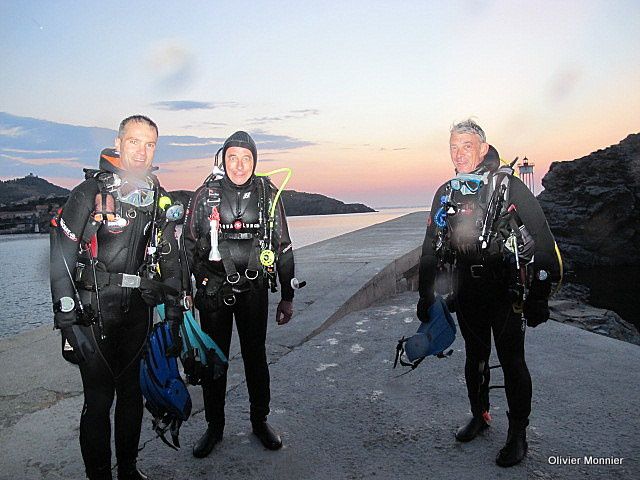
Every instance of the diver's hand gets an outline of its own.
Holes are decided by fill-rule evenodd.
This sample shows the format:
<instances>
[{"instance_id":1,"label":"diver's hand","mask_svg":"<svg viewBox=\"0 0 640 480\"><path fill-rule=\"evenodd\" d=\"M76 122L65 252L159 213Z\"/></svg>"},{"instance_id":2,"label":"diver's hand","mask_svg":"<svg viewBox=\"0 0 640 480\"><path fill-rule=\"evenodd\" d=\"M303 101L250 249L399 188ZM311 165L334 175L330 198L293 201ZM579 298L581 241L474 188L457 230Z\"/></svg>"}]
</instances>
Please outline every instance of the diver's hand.
<instances>
[{"instance_id":1,"label":"diver's hand","mask_svg":"<svg viewBox=\"0 0 640 480\"><path fill-rule=\"evenodd\" d=\"M276 321L278 325L283 325L289 322L293 315L293 310L292 301L281 300L277 306L276 317Z\"/></svg>"},{"instance_id":2,"label":"diver's hand","mask_svg":"<svg viewBox=\"0 0 640 480\"><path fill-rule=\"evenodd\" d=\"M171 335L171 346L166 349L165 353L167 357L178 357L182 350L182 343L180 327L183 320L183 310L177 297L168 295L165 304L165 320L169 323L169 327Z\"/></svg>"},{"instance_id":3,"label":"diver's hand","mask_svg":"<svg viewBox=\"0 0 640 480\"><path fill-rule=\"evenodd\" d=\"M420 298L417 304L416 311L417 318L424 323L428 323L430 320L428 311L431 305L424 296Z\"/></svg>"},{"instance_id":4,"label":"diver's hand","mask_svg":"<svg viewBox=\"0 0 640 480\"><path fill-rule=\"evenodd\" d=\"M163 296L161 292L150 289L139 287L140 293L141 291L141 296L144 301L148 306L153 307L160 304L164 302Z\"/></svg>"},{"instance_id":5,"label":"diver's hand","mask_svg":"<svg viewBox=\"0 0 640 480\"><path fill-rule=\"evenodd\" d=\"M537 298L529 296L525 300L523 308L523 314L527 321L527 325L533 328L545 322L549 319L550 313L548 305L548 298Z\"/></svg>"},{"instance_id":6,"label":"diver's hand","mask_svg":"<svg viewBox=\"0 0 640 480\"><path fill-rule=\"evenodd\" d=\"M87 357L96 352L86 333L90 327L82 327L75 325L73 326L65 327L61 329L62 343L62 355L65 360L76 365L86 361Z\"/></svg>"},{"instance_id":7,"label":"diver's hand","mask_svg":"<svg viewBox=\"0 0 640 480\"><path fill-rule=\"evenodd\" d=\"M443 298L448 309L450 313L455 313L456 311L456 297L454 293L447 293Z\"/></svg>"}]
</instances>

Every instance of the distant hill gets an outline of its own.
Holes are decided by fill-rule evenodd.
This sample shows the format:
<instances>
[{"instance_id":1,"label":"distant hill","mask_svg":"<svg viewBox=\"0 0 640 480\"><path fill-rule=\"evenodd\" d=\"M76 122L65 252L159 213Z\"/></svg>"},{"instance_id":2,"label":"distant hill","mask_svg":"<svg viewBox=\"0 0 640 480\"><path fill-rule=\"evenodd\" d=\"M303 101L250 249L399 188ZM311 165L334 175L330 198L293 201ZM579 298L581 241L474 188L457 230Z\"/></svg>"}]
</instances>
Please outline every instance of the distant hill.
<instances>
[{"instance_id":1,"label":"distant hill","mask_svg":"<svg viewBox=\"0 0 640 480\"><path fill-rule=\"evenodd\" d=\"M346 204L343 202L323 195L303 192L299 192L292 190L284 190L281 196L287 216L320 215L362 213L374 212L377 211L363 204L357 203ZM175 198L184 204L187 204L193 192L185 190L170 192Z\"/></svg>"},{"instance_id":2,"label":"distant hill","mask_svg":"<svg viewBox=\"0 0 640 480\"><path fill-rule=\"evenodd\" d=\"M285 190L281 196L288 216L358 213L375 212L375 210L365 205L357 203L347 204L341 201L319 194L300 192L292 190ZM0 181L0 205L6 210L17 204L34 204L41 198L64 197L69 195L69 190L55 185L37 176L30 175L22 178L5 181ZM182 190L174 193L185 204L192 192Z\"/></svg>"},{"instance_id":3,"label":"distant hill","mask_svg":"<svg viewBox=\"0 0 640 480\"><path fill-rule=\"evenodd\" d=\"M341 201L319 194L300 192L292 190L286 190L281 194L287 216L338 214L375 212L375 210L363 204L357 203L346 204Z\"/></svg>"},{"instance_id":4,"label":"distant hill","mask_svg":"<svg viewBox=\"0 0 640 480\"><path fill-rule=\"evenodd\" d=\"M42 198L68 196L69 190L53 184L42 178L32 175L25 176L27 177L4 181L0 181L0 205L8 205L18 203L25 203Z\"/></svg>"}]
</instances>

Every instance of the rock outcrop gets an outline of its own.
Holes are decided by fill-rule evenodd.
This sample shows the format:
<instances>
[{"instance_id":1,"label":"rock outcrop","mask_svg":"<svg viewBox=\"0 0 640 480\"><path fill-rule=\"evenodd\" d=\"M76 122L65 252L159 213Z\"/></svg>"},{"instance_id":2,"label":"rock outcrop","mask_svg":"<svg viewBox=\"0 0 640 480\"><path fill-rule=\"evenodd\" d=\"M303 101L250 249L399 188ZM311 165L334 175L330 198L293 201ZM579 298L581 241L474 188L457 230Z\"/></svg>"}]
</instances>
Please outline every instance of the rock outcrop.
<instances>
[{"instance_id":1,"label":"rock outcrop","mask_svg":"<svg viewBox=\"0 0 640 480\"><path fill-rule=\"evenodd\" d=\"M590 292L588 287L581 285L569 283L564 285L558 293L549 301L550 313L550 319L575 326L588 331L638 345L640 345L640 333L633 325L622 318L613 310L598 308L588 304Z\"/></svg>"},{"instance_id":2,"label":"rock outcrop","mask_svg":"<svg viewBox=\"0 0 640 480\"><path fill-rule=\"evenodd\" d=\"M637 292L637 276L640 272L640 134L632 134L617 144L572 161L553 163L542 181L545 190L537 197L562 253L565 269L572 273L564 278L576 283L568 283L550 303L553 319L578 326L584 329L640 345L640 336L637 330L640 326L640 304Z\"/></svg>"},{"instance_id":3,"label":"rock outcrop","mask_svg":"<svg viewBox=\"0 0 640 480\"><path fill-rule=\"evenodd\" d=\"M576 268L594 266L640 265L640 133L630 135L618 144L592 153L584 157L571 161L553 163L542 181L545 189L538 198L569 268Z\"/></svg>"}]
</instances>

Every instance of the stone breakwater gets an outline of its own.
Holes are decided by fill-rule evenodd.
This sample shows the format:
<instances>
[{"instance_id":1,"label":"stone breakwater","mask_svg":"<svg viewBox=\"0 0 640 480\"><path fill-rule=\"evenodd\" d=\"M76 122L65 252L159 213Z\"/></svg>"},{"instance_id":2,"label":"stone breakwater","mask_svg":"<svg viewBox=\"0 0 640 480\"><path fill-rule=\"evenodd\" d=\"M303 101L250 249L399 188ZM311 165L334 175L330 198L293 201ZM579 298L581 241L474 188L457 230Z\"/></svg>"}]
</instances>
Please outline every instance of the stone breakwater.
<instances>
[{"instance_id":1,"label":"stone breakwater","mask_svg":"<svg viewBox=\"0 0 640 480\"><path fill-rule=\"evenodd\" d=\"M490 429L476 441L463 445L452 440L456 428L469 417L464 382L464 346L460 336L454 341L454 356L444 360L428 359L413 373L401 377L391 368L397 339L418 329L415 317L416 292L409 291L415 286L418 256L424 230L424 214L416 213L297 250L297 275L309 284L295 296L295 317L287 326L277 326L273 320L276 298L271 299L272 309L267 342L272 382L272 423L282 434L286 448L277 453L265 451L250 432L248 400L237 337L232 345L227 400L227 424L224 440L208 459L196 461L189 450L205 429L201 388L190 388L195 410L181 430L182 451L173 452L152 436L150 417L144 419L141 443L148 442L140 455L140 467L158 480L221 478L226 479L262 478L275 479L396 478L400 475L469 479L505 476L492 460L507 436L506 405L502 392L491 395L494 420ZM640 398L628 388L639 384L640 349L634 345L590 333L551 321L527 333L527 359L535 384L527 461L509 471L509 478L640 478L637 412L640 408ZM83 401L79 371L62 360L58 333L46 327L0 341L0 361L4 367L0 379L3 454L0 458L0 478L42 479L83 478L83 469L78 441L78 424ZM581 458L586 456L624 458L621 464L550 465L550 457ZM495 370L495 384L501 383L501 371Z\"/></svg>"}]
</instances>

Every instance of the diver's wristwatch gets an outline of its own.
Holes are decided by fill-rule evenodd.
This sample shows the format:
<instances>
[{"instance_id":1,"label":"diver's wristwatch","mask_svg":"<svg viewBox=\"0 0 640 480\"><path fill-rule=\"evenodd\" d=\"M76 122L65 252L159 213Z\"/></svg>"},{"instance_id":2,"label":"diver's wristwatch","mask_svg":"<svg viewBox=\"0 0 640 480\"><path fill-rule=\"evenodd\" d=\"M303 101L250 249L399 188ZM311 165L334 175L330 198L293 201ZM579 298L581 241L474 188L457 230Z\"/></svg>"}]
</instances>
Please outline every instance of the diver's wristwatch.
<instances>
[{"instance_id":1,"label":"diver's wristwatch","mask_svg":"<svg viewBox=\"0 0 640 480\"><path fill-rule=\"evenodd\" d=\"M55 313L59 312L66 313L73 311L75 307L75 302L73 298L69 297L61 297L58 301L54 303L53 308Z\"/></svg>"}]
</instances>

